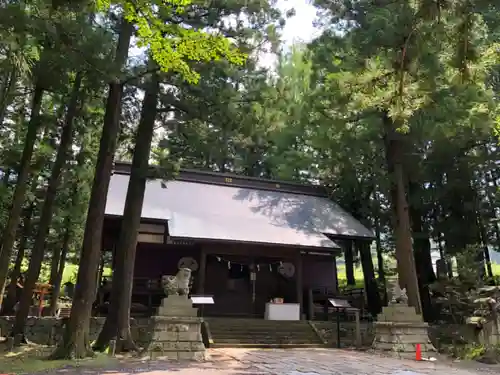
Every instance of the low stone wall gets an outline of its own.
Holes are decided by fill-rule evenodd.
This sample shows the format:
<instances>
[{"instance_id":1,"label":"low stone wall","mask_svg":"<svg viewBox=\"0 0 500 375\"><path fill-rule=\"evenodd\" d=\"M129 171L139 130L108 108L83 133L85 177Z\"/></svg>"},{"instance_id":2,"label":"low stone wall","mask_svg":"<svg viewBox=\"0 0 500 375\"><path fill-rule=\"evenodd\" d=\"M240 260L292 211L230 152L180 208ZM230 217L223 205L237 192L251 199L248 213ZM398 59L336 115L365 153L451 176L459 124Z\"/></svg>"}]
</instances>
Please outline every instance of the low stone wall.
<instances>
[{"instance_id":1,"label":"low stone wall","mask_svg":"<svg viewBox=\"0 0 500 375\"><path fill-rule=\"evenodd\" d=\"M429 337L433 345L439 352L444 351L451 345L465 345L469 344L496 345L500 345L500 333L492 321L481 330L475 330L471 326L463 324L447 324L429 325L428 329ZM335 346L337 345L336 321L311 321L322 338L328 345ZM341 322L341 347L350 347L355 346L355 324L350 322ZM373 323L361 322L361 326L362 346L367 347L372 345L374 338L374 334ZM500 327L500 320L498 324Z\"/></svg>"},{"instance_id":2,"label":"low stone wall","mask_svg":"<svg viewBox=\"0 0 500 375\"><path fill-rule=\"evenodd\" d=\"M335 321L312 321L313 324L321 337L328 345L337 346L337 325ZM351 347L356 345L356 327L354 322L340 322L340 341L341 347ZM373 324L366 322L360 322L362 347L368 347L372 344L374 337Z\"/></svg>"},{"instance_id":3,"label":"low stone wall","mask_svg":"<svg viewBox=\"0 0 500 375\"><path fill-rule=\"evenodd\" d=\"M29 317L26 324L25 334L28 340L38 344L47 345L51 345L57 342L61 339L63 332L63 326L66 318L44 317ZM141 319L131 319L131 329L134 339L138 344L143 345L149 342L152 332L150 318L143 318ZM96 339L105 321L105 317L92 317L90 323L89 339L92 341ZM8 335L16 318L12 316L2 316L0 319L0 336L4 336Z\"/></svg>"}]
</instances>

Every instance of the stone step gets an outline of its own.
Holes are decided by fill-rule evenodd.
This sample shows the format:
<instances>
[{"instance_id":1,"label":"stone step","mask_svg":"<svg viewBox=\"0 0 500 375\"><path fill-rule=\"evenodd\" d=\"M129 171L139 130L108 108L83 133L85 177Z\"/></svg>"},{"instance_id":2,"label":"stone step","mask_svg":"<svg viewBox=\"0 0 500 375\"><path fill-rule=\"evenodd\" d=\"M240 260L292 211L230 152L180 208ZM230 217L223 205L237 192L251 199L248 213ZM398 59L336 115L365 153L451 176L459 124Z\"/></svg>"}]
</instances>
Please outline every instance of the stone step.
<instances>
[{"instance_id":1,"label":"stone step","mask_svg":"<svg viewBox=\"0 0 500 375\"><path fill-rule=\"evenodd\" d=\"M304 331L310 329L310 325L289 325L281 323L276 323L273 325L256 325L250 324L232 325L214 324L209 321L209 326L219 329L231 330L235 330L243 328L247 328L252 330L275 331Z\"/></svg>"},{"instance_id":2,"label":"stone step","mask_svg":"<svg viewBox=\"0 0 500 375\"><path fill-rule=\"evenodd\" d=\"M218 323L230 325L238 325L243 323L247 323L255 325L259 324L262 325L272 325L277 322L284 323L290 325L300 325L304 324L304 320L268 320L253 318L206 318L204 319L213 323Z\"/></svg>"},{"instance_id":3,"label":"stone step","mask_svg":"<svg viewBox=\"0 0 500 375\"><path fill-rule=\"evenodd\" d=\"M236 341L243 342L300 342L307 343L312 340L316 341L316 338L312 337L278 337L274 336L248 337L240 337L216 336L218 337L213 337L214 341L220 342L224 341L225 342L231 342Z\"/></svg>"},{"instance_id":4,"label":"stone step","mask_svg":"<svg viewBox=\"0 0 500 375\"><path fill-rule=\"evenodd\" d=\"M237 327L231 329L215 327L209 325L211 331L218 331L229 332L235 334L255 333L258 334L275 334L279 335L294 334L306 334L311 332L312 330L311 328L298 330L292 329L255 329L247 327L241 327L237 328Z\"/></svg>"},{"instance_id":5,"label":"stone step","mask_svg":"<svg viewBox=\"0 0 500 375\"><path fill-rule=\"evenodd\" d=\"M286 337L293 336L298 337L302 337L306 336L308 337L313 336L313 337L317 334L313 330L301 332L287 331L278 332L274 331L264 331L246 330L242 329L237 331L221 330L210 327L210 331L214 337L216 335L239 336L269 336Z\"/></svg>"},{"instance_id":6,"label":"stone step","mask_svg":"<svg viewBox=\"0 0 500 375\"><path fill-rule=\"evenodd\" d=\"M208 321L213 325L229 327L227 326L237 326L248 325L254 327L258 326L265 327L287 326L292 327L302 327L305 321L300 321L300 323L288 321L268 321L262 320L262 322L248 321L244 320L240 322L227 322L216 320L215 321L207 318L204 319Z\"/></svg>"},{"instance_id":7,"label":"stone step","mask_svg":"<svg viewBox=\"0 0 500 375\"><path fill-rule=\"evenodd\" d=\"M270 349L274 348L278 349L283 348L320 348L325 346L322 344L300 343L249 343L233 342L229 343L225 342L221 342L219 343L215 343L210 346L213 348L261 348Z\"/></svg>"},{"instance_id":8,"label":"stone step","mask_svg":"<svg viewBox=\"0 0 500 375\"><path fill-rule=\"evenodd\" d=\"M240 337L242 336L237 337L233 336L234 337L225 337L211 336L214 343L226 342L259 343L290 343L294 342L307 343L317 343L321 342L316 338L312 337L295 338L281 337Z\"/></svg>"},{"instance_id":9,"label":"stone step","mask_svg":"<svg viewBox=\"0 0 500 375\"><path fill-rule=\"evenodd\" d=\"M267 348L302 347L318 347L323 346L322 342L313 329L307 321L270 321L254 319L228 318L206 318L208 325L212 341L211 347L244 347Z\"/></svg>"},{"instance_id":10,"label":"stone step","mask_svg":"<svg viewBox=\"0 0 500 375\"><path fill-rule=\"evenodd\" d=\"M234 345L232 344L256 345L254 344L263 345L321 345L322 343L316 340L283 340L275 338L273 339L269 339L254 340L239 338L234 338L230 339L214 339L213 342L215 344Z\"/></svg>"}]
</instances>

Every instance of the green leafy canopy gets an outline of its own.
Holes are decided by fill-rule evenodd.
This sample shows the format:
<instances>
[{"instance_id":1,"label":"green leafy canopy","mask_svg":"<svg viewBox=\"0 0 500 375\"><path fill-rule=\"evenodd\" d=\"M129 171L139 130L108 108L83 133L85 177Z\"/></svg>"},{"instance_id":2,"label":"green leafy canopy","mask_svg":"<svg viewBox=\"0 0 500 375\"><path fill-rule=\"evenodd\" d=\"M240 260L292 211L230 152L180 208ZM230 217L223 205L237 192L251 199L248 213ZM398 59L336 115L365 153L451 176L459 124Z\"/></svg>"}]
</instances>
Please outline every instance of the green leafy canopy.
<instances>
[{"instance_id":1,"label":"green leafy canopy","mask_svg":"<svg viewBox=\"0 0 500 375\"><path fill-rule=\"evenodd\" d=\"M133 1L127 0L97 0L97 6L100 11L105 11L116 5L121 6L125 13L125 19L137 26L138 46L148 46L152 56L163 72L174 71L181 74L184 79L191 83L197 83L200 75L190 67L189 61L202 61L207 62L225 58L231 63L241 65L246 59L246 55L240 51L224 36L193 28L188 28L178 22L167 22L171 15L179 15L187 11L190 5L194 5L191 0L137 0Z\"/></svg>"}]
</instances>

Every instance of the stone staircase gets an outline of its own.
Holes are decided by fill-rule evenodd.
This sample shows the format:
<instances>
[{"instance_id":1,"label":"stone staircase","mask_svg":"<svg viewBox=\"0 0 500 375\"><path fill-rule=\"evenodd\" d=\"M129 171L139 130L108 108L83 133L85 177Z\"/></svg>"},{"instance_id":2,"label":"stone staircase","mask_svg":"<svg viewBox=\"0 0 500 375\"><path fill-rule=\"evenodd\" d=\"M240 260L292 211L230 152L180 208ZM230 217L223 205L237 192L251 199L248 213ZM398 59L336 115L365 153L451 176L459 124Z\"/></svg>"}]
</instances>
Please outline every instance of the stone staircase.
<instances>
[{"instance_id":1,"label":"stone staircase","mask_svg":"<svg viewBox=\"0 0 500 375\"><path fill-rule=\"evenodd\" d=\"M237 347L260 348L281 348L304 347L323 347L324 343L314 328L310 325L308 321L272 321L261 319L225 318L204 318L204 341L211 347Z\"/></svg>"}]
</instances>

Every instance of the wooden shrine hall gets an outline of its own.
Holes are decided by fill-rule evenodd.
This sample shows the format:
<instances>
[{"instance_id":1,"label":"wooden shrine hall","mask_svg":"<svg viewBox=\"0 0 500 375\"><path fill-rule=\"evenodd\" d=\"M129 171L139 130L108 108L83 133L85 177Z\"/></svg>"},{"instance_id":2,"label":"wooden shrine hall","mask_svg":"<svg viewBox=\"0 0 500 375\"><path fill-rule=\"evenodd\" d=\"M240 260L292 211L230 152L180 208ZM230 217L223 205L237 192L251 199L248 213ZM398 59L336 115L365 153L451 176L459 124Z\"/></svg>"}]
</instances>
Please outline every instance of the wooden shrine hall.
<instances>
[{"instance_id":1,"label":"wooden shrine hall","mask_svg":"<svg viewBox=\"0 0 500 375\"><path fill-rule=\"evenodd\" d=\"M150 179L147 184L142 212L142 221L138 240L134 276L132 314L151 313L164 296L159 283L162 275L175 275L180 267L189 267L193 270L192 293L213 296L215 304L205 306L204 315L263 317L268 301L292 303L299 307L301 316L307 312L304 302L310 289L336 291L338 286L335 256L342 255L342 246L354 242L368 244L373 240L373 233L327 197L325 190L319 186L305 185L225 174L182 169L175 180ZM121 250L115 248L125 201L131 165L116 162L109 187L103 236L103 251L113 254Z\"/></svg>"}]
</instances>

